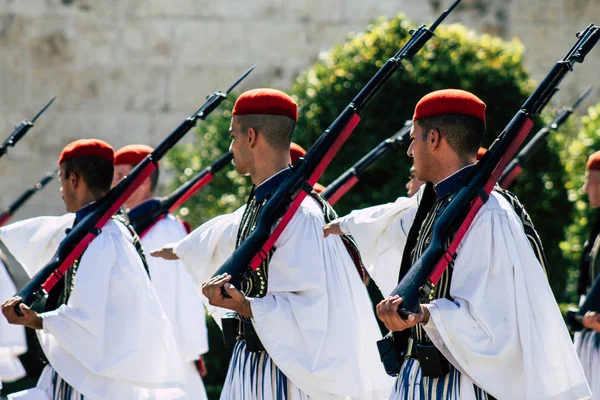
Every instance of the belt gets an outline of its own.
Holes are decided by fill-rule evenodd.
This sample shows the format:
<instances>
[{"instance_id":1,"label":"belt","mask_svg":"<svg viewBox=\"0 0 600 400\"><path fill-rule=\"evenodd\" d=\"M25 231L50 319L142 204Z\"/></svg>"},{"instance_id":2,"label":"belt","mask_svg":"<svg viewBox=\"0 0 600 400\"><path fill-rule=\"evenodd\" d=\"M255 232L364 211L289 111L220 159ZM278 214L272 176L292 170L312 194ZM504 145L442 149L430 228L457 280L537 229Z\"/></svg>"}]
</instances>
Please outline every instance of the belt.
<instances>
[{"instance_id":1,"label":"belt","mask_svg":"<svg viewBox=\"0 0 600 400\"><path fill-rule=\"evenodd\" d=\"M237 340L242 341L246 343L246 350L253 352L259 352L266 351L260 340L257 334L251 321L249 320L240 319L240 322L238 330Z\"/></svg>"}]
</instances>

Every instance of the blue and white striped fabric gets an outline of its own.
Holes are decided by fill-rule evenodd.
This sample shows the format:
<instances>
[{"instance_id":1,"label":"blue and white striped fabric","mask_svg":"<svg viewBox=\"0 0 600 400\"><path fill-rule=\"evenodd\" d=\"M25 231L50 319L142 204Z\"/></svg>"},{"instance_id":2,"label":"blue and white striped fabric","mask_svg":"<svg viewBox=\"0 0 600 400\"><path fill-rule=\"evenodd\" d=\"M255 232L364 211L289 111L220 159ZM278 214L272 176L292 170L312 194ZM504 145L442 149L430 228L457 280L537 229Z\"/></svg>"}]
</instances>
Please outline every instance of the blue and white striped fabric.
<instances>
[{"instance_id":1,"label":"blue and white striped fabric","mask_svg":"<svg viewBox=\"0 0 600 400\"><path fill-rule=\"evenodd\" d=\"M390 400L460 400L462 374L451 365L449 373L442 377L436 378L423 377L421 374L421 368L418 361L409 357L404 362L395 385L390 396ZM485 393L482 389L474 386L475 399L480 400L493 399Z\"/></svg>"},{"instance_id":2,"label":"blue and white striped fabric","mask_svg":"<svg viewBox=\"0 0 600 400\"><path fill-rule=\"evenodd\" d=\"M65 381L53 370L52 373L52 400L85 400L84 396L74 389Z\"/></svg>"},{"instance_id":3,"label":"blue and white striped fabric","mask_svg":"<svg viewBox=\"0 0 600 400\"><path fill-rule=\"evenodd\" d=\"M239 341L235 345L220 400L309 400L308 396L295 386L277 367L266 352L251 352L247 350L245 342Z\"/></svg>"}]
</instances>

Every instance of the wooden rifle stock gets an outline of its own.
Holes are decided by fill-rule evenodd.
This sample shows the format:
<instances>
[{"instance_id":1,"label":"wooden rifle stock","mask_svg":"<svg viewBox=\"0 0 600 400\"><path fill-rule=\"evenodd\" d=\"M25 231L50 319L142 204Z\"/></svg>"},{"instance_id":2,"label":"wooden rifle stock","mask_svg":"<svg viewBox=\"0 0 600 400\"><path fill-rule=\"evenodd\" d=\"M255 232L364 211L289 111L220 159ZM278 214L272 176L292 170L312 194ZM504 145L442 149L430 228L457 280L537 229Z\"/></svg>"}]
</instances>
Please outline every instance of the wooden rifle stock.
<instances>
[{"instance_id":1,"label":"wooden rifle stock","mask_svg":"<svg viewBox=\"0 0 600 400\"><path fill-rule=\"evenodd\" d=\"M513 159L503 172L498 182L498 183L502 188L507 189L521 172L522 170L522 163L540 146L550 133L552 131L556 131L569 117L574 111L589 94L592 88L590 86L576 101L572 107L564 107L557 112L557 115L550 124L539 130L517 155Z\"/></svg>"},{"instance_id":2,"label":"wooden rifle stock","mask_svg":"<svg viewBox=\"0 0 600 400\"><path fill-rule=\"evenodd\" d=\"M160 201L153 209L137 218L131 220L131 224L141 239L160 219L175 210L197 192L213 180L214 174L230 164L233 157L233 153L227 152L212 164L201 171L191 179L185 183L168 196Z\"/></svg>"},{"instance_id":3,"label":"wooden rifle stock","mask_svg":"<svg viewBox=\"0 0 600 400\"><path fill-rule=\"evenodd\" d=\"M328 165L352 132L360 120L360 114L395 71L402 67L402 60L411 60L433 35L433 31L458 4L461 0L456 0L449 9L445 11L430 28L423 26L411 32L412 36L396 54L386 62L345 109L311 147L306 154L294 167L291 173L275 192L262 209L255 229L241 244L217 271L214 276L226 273L232 277L230 282L238 287L244 272L249 265L255 271L264 260L306 196L323 173ZM271 228L277 223L272 234Z\"/></svg>"},{"instance_id":4,"label":"wooden rifle stock","mask_svg":"<svg viewBox=\"0 0 600 400\"><path fill-rule=\"evenodd\" d=\"M582 63L586 55L595 45L600 37L600 30L598 26L591 25L577 35L578 39L567 55L555 65L546 77L524 104L475 167L468 181L459 191L434 224L432 237L430 245L402 279L390 296L399 295L403 300L398 312L401 317L407 318L409 314L419 311L421 300L430 301L433 297L433 292L439 280L449 263L456 259L456 251L479 210L487 200L501 174L526 137L533 124L533 119L537 116L566 74L573 69L574 63ZM449 247L445 248L445 244L455 231L457 226L458 230Z\"/></svg>"},{"instance_id":5,"label":"wooden rifle stock","mask_svg":"<svg viewBox=\"0 0 600 400\"><path fill-rule=\"evenodd\" d=\"M41 190L56 177L58 173L58 169L50 172L45 173L42 177L36 184L29 188L23 193L4 211L0 215L0 227L6 224L14 214L19 209L37 192Z\"/></svg>"},{"instance_id":6,"label":"wooden rifle stock","mask_svg":"<svg viewBox=\"0 0 600 400\"><path fill-rule=\"evenodd\" d=\"M332 205L333 205L349 191L359 180L366 170L391 150L402 146L406 141L409 136L412 125L412 121L407 121L404 127L397 132L391 137L383 141L377 146L362 158L343 174L339 177L326 188L321 195Z\"/></svg>"},{"instance_id":7,"label":"wooden rifle stock","mask_svg":"<svg viewBox=\"0 0 600 400\"><path fill-rule=\"evenodd\" d=\"M183 122L139 164L134 168L130 174L104 196L99 202L99 207L82 220L77 223L60 244L58 249L52 259L15 295L21 297L21 302L29 306L35 301L42 297L54 287L94 238L100 234L101 229L140 185L146 179L156 170L158 161L191 129L195 126L198 120L203 120L220 105L230 91L238 84L252 71L253 67L244 74L224 93L218 91L209 96L203 106ZM15 312L21 316L19 305L15 305Z\"/></svg>"}]
</instances>

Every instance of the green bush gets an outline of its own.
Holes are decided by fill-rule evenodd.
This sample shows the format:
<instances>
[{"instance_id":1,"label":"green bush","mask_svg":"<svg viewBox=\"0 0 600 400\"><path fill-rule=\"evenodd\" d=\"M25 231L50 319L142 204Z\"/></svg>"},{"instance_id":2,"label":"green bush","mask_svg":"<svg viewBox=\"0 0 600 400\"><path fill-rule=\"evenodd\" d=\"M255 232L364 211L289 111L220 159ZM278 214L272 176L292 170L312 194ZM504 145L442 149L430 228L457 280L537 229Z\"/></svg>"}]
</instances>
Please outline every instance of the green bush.
<instances>
[{"instance_id":1,"label":"green bush","mask_svg":"<svg viewBox=\"0 0 600 400\"><path fill-rule=\"evenodd\" d=\"M560 245L569 263L568 285L571 295L571 301L575 301L574 297L579 271L579 262L583 245L587 238L591 219L593 213L587 201L587 195L582 190L588 156L600 149L600 103L589 108L586 115L581 120L581 128L575 137L561 137L561 149L560 153L566 173L565 186L568 192L568 198L574 206L573 210L572 223L566 228L566 238Z\"/></svg>"},{"instance_id":2,"label":"green bush","mask_svg":"<svg viewBox=\"0 0 600 400\"><path fill-rule=\"evenodd\" d=\"M487 102L487 131L485 143L490 144L516 112L534 87L523 65L523 46L517 39L508 42L486 35L480 35L459 25L441 26L436 30L436 34L405 68L394 75L362 114L362 121L323 176L319 183L328 184L377 144L400 128L405 120L410 119L416 103L422 96L431 91L446 88L461 88L472 92ZM303 72L292 89L301 109L295 140L307 148L320 135L388 58L394 54L409 37L409 31L416 25L402 15L390 19L382 18L373 23L366 32L357 34L320 57L314 66ZM551 267L551 281L555 294L562 296L566 272L558 244L563 238L563 227L570 219L570 205L566 198L559 158L551 142L549 146L545 144L527 164L525 171L512 188L521 199L531 215L542 238ZM404 185L412 161L402 153L384 159L372 168L357 185L335 205L341 215L355 209L391 201L405 193Z\"/></svg>"},{"instance_id":3,"label":"green bush","mask_svg":"<svg viewBox=\"0 0 600 400\"><path fill-rule=\"evenodd\" d=\"M211 114L205 122L200 122L194 132L196 136L192 143L177 146L169 153L165 163L167 168L176 171L177 175L170 189L175 189L227 152L230 144L229 131L231 113L236 95L230 94L220 107ZM227 166L215 175L213 180L197 194L189 199L177 212L179 217L188 221L194 228L218 215L232 212L244 204L250 192L251 184L248 178L237 174L232 166Z\"/></svg>"}]
</instances>

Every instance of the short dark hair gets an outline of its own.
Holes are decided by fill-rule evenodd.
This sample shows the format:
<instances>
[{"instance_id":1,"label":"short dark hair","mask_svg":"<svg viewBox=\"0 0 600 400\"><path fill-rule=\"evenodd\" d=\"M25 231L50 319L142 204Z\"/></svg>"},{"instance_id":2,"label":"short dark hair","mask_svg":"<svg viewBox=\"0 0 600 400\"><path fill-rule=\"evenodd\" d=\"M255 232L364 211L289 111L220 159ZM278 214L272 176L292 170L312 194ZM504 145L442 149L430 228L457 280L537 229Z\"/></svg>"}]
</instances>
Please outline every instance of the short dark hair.
<instances>
[{"instance_id":1,"label":"short dark hair","mask_svg":"<svg viewBox=\"0 0 600 400\"><path fill-rule=\"evenodd\" d=\"M241 126L242 132L246 133L249 128L253 128L259 133L263 135L268 143L274 148L282 150L289 150L295 125L295 121L290 118L285 116L267 115L251 114L253 115L246 115L238 116Z\"/></svg>"},{"instance_id":2,"label":"short dark hair","mask_svg":"<svg viewBox=\"0 0 600 400\"><path fill-rule=\"evenodd\" d=\"M446 114L417 120L424 132L425 137L430 130L434 129L438 130L441 134L445 135L451 148L462 158L476 155L482 142L485 131L485 123L479 119L468 115Z\"/></svg>"},{"instance_id":3,"label":"short dark hair","mask_svg":"<svg viewBox=\"0 0 600 400\"><path fill-rule=\"evenodd\" d=\"M60 164L64 167L65 177L68 177L72 171L73 172L80 176L85 182L88 187L94 194L99 195L103 194L109 191L112 184L114 172L114 164L105 158L90 156L88 157L79 157L68 160Z\"/></svg>"}]
</instances>

